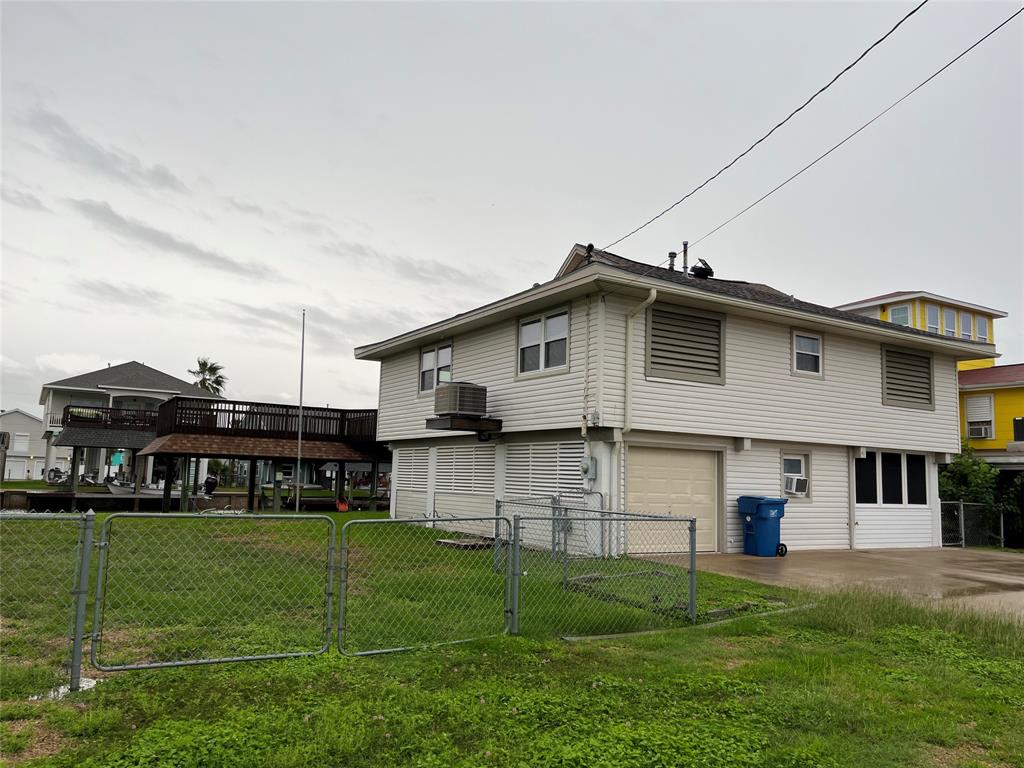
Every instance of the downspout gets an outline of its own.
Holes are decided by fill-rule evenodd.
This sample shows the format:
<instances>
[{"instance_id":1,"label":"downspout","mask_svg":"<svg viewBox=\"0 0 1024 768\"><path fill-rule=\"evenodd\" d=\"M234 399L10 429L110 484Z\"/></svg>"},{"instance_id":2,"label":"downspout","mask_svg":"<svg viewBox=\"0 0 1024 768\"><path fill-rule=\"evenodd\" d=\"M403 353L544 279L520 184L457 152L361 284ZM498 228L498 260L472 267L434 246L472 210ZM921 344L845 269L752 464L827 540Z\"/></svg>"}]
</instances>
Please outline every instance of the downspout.
<instances>
[{"instance_id":1,"label":"downspout","mask_svg":"<svg viewBox=\"0 0 1024 768\"><path fill-rule=\"evenodd\" d=\"M651 288L647 298L635 307L627 314L626 323L625 353L626 357L626 374L624 398L624 434L632 431L632 401L633 379L633 355L632 351L633 325L634 318L649 307L657 298L657 289Z\"/></svg>"}]
</instances>

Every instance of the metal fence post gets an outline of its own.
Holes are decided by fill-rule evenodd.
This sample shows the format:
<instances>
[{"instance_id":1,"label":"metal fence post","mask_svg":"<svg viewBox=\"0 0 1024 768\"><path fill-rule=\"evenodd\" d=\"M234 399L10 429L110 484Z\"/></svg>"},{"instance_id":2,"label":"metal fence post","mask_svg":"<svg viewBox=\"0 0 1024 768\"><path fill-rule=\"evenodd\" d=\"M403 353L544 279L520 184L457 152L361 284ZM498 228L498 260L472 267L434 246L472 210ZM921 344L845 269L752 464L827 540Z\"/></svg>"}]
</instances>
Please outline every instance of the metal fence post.
<instances>
[{"instance_id":1,"label":"metal fence post","mask_svg":"<svg viewBox=\"0 0 1024 768\"><path fill-rule=\"evenodd\" d=\"M72 654L70 674L70 691L76 691L80 689L85 627L85 621L92 557L95 511L89 510L82 517L79 554L79 567L73 592L73 601L75 608L75 617L72 641Z\"/></svg>"},{"instance_id":2,"label":"metal fence post","mask_svg":"<svg viewBox=\"0 0 1024 768\"><path fill-rule=\"evenodd\" d=\"M965 528L964 511L964 501L958 501L960 533L961 539L961 548L966 548Z\"/></svg>"},{"instance_id":3,"label":"metal fence post","mask_svg":"<svg viewBox=\"0 0 1024 768\"><path fill-rule=\"evenodd\" d=\"M690 554L689 585L688 610L691 621L696 623L697 617L696 595L697 593L697 525L696 518L692 518L689 522Z\"/></svg>"},{"instance_id":4,"label":"metal fence post","mask_svg":"<svg viewBox=\"0 0 1024 768\"><path fill-rule=\"evenodd\" d=\"M1000 544L1000 548L1005 548L1005 542L1004 517L1004 513L1000 510L999 517L1000 528L999 532Z\"/></svg>"},{"instance_id":5,"label":"metal fence post","mask_svg":"<svg viewBox=\"0 0 1024 768\"><path fill-rule=\"evenodd\" d=\"M508 633L512 635L519 635L519 616L521 561L521 520L519 515L513 515L512 544L512 562L509 571L510 586L509 595Z\"/></svg>"},{"instance_id":6,"label":"metal fence post","mask_svg":"<svg viewBox=\"0 0 1024 768\"><path fill-rule=\"evenodd\" d=\"M499 573L501 560L499 550L505 546L501 536L502 530L501 507L501 500L495 498L494 544L492 569L495 573Z\"/></svg>"}]
</instances>

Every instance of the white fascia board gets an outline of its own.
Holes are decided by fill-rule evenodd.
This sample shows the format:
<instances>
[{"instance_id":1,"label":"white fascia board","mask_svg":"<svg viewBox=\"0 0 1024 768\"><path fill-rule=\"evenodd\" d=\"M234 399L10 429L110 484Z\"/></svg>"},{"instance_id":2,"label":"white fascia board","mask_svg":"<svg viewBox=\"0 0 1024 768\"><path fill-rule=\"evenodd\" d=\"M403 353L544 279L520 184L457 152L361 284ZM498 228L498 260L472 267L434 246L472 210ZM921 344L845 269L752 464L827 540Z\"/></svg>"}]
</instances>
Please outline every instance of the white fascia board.
<instances>
[{"instance_id":1,"label":"white fascia board","mask_svg":"<svg viewBox=\"0 0 1024 768\"><path fill-rule=\"evenodd\" d=\"M39 417L25 411L19 408L12 408L3 411L0 416L4 416L15 413L19 413L38 422L42 423L42 419Z\"/></svg>"},{"instance_id":2,"label":"white fascia board","mask_svg":"<svg viewBox=\"0 0 1024 768\"><path fill-rule=\"evenodd\" d=\"M991 315L996 318L1004 318L1009 315L1004 311L927 292L906 292L893 295L882 300L875 299L850 303L836 306L835 309L850 311L858 309L887 305L899 304L903 302L920 298L931 302L948 305L948 306L982 312Z\"/></svg>"},{"instance_id":3,"label":"white fascia board","mask_svg":"<svg viewBox=\"0 0 1024 768\"><path fill-rule=\"evenodd\" d=\"M379 342L354 348L354 358L361 360L379 360L396 353L428 342L448 338L456 331L461 332L488 325L506 318L527 314L534 309L539 309L556 300L564 300L594 290L601 271L600 265L595 264L573 271L566 277L551 281L469 311Z\"/></svg>"},{"instance_id":4,"label":"white fascia board","mask_svg":"<svg viewBox=\"0 0 1024 768\"><path fill-rule=\"evenodd\" d=\"M129 387L112 384L101 384L97 385L98 389L114 391L127 392L160 393L158 394L181 394L181 390L157 389L134 387Z\"/></svg>"}]
</instances>

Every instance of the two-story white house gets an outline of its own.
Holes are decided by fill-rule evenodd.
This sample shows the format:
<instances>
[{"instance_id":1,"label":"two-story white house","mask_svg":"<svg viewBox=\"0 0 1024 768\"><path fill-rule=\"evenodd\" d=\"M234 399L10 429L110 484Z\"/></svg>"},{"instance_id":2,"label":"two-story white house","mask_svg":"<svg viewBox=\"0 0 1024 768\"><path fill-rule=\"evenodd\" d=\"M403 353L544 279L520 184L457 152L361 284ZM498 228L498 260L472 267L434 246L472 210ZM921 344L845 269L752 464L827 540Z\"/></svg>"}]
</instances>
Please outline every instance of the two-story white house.
<instances>
[{"instance_id":1,"label":"two-story white house","mask_svg":"<svg viewBox=\"0 0 1024 768\"><path fill-rule=\"evenodd\" d=\"M0 432L9 432L10 446L7 451L4 471L1 479L13 481L36 480L45 478L45 459L47 451L47 444L43 434L43 422L39 417L16 408L0 411ZM53 455L54 465L65 471L70 467L70 449L55 449Z\"/></svg>"},{"instance_id":2,"label":"two-story white house","mask_svg":"<svg viewBox=\"0 0 1024 768\"><path fill-rule=\"evenodd\" d=\"M355 350L357 359L380 361L378 440L389 441L394 452L393 516L494 514L494 499L587 491L608 510L696 516L700 551L742 552L742 526L735 501L740 495L789 496L781 539L794 549L940 546L941 542L937 470L959 447L957 361L994 357L991 343L939 335L804 301L762 284L698 277L683 271L654 267L576 245L553 280L454 317ZM500 422L500 431L482 434L428 430L438 383L470 382L487 388L487 415Z\"/></svg>"}]
</instances>

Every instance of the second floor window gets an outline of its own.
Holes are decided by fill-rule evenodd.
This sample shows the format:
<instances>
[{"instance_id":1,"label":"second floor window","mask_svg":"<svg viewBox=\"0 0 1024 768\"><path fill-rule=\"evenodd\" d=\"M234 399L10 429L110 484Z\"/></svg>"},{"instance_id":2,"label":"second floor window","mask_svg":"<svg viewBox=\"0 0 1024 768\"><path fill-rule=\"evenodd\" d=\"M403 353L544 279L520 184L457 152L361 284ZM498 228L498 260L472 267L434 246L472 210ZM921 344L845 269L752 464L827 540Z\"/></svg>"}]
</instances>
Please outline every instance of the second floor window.
<instances>
[{"instance_id":1,"label":"second floor window","mask_svg":"<svg viewBox=\"0 0 1024 768\"><path fill-rule=\"evenodd\" d=\"M565 367L568 359L569 318L566 309L550 314L521 321L519 325L518 352L518 371L522 373Z\"/></svg>"},{"instance_id":2,"label":"second floor window","mask_svg":"<svg viewBox=\"0 0 1024 768\"><path fill-rule=\"evenodd\" d=\"M932 305L926 305L926 312L927 330L932 333L938 334L940 330L939 322L940 324L939 310L938 306Z\"/></svg>"},{"instance_id":3,"label":"second floor window","mask_svg":"<svg viewBox=\"0 0 1024 768\"><path fill-rule=\"evenodd\" d=\"M821 375L822 371L822 339L820 335L800 332L793 332L793 372Z\"/></svg>"},{"instance_id":4,"label":"second floor window","mask_svg":"<svg viewBox=\"0 0 1024 768\"><path fill-rule=\"evenodd\" d=\"M984 316L978 315L976 319L977 329L977 340L987 343L989 339L988 326L988 318Z\"/></svg>"},{"instance_id":5,"label":"second floor window","mask_svg":"<svg viewBox=\"0 0 1024 768\"><path fill-rule=\"evenodd\" d=\"M889 315L890 322L897 325L910 326L911 324L910 307L907 305L898 305L890 308Z\"/></svg>"},{"instance_id":6,"label":"second floor window","mask_svg":"<svg viewBox=\"0 0 1024 768\"><path fill-rule=\"evenodd\" d=\"M991 439L993 435L993 395L973 395L965 397L967 432L970 439Z\"/></svg>"},{"instance_id":7,"label":"second floor window","mask_svg":"<svg viewBox=\"0 0 1024 768\"><path fill-rule=\"evenodd\" d=\"M439 384L452 382L452 345L448 343L421 350L419 381L420 391L431 391Z\"/></svg>"},{"instance_id":8,"label":"second floor window","mask_svg":"<svg viewBox=\"0 0 1024 768\"><path fill-rule=\"evenodd\" d=\"M960 334L963 339L971 339L973 334L973 315L967 312L961 312L960 317Z\"/></svg>"},{"instance_id":9,"label":"second floor window","mask_svg":"<svg viewBox=\"0 0 1024 768\"><path fill-rule=\"evenodd\" d=\"M956 311L951 308L945 308L943 311L943 333L947 336L955 337L957 333L956 320Z\"/></svg>"}]
</instances>

